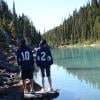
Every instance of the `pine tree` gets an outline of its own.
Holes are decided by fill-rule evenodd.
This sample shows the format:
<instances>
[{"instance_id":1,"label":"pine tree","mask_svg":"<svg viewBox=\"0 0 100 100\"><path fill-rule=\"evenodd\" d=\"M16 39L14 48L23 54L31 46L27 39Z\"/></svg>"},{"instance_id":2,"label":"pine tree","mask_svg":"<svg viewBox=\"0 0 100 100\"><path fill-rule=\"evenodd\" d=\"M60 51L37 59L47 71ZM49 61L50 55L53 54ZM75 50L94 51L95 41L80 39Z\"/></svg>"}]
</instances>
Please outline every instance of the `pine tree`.
<instances>
[{"instance_id":1,"label":"pine tree","mask_svg":"<svg viewBox=\"0 0 100 100\"><path fill-rule=\"evenodd\" d=\"M13 11L12 20L10 26L13 38L16 39L17 37L17 16L15 8L15 3L13 1Z\"/></svg>"},{"instance_id":2,"label":"pine tree","mask_svg":"<svg viewBox=\"0 0 100 100\"><path fill-rule=\"evenodd\" d=\"M91 5L94 7L99 7L98 2L97 0L91 0Z\"/></svg>"}]
</instances>

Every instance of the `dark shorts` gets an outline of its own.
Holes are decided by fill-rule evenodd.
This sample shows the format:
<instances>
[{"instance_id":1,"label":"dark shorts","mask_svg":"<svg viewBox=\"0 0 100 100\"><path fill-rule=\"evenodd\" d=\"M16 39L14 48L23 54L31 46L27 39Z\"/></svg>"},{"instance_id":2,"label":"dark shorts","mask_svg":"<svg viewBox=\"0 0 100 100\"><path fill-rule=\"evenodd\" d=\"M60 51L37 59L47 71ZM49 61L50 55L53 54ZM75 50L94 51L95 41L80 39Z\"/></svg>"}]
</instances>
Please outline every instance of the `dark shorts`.
<instances>
[{"instance_id":1,"label":"dark shorts","mask_svg":"<svg viewBox=\"0 0 100 100\"><path fill-rule=\"evenodd\" d=\"M49 77L50 75L50 66L45 66L47 67L40 66L41 73L42 77L45 77L45 70L46 72L46 76Z\"/></svg>"},{"instance_id":2,"label":"dark shorts","mask_svg":"<svg viewBox=\"0 0 100 100\"><path fill-rule=\"evenodd\" d=\"M21 76L22 80L29 79L33 79L33 68L26 69L22 68L21 71Z\"/></svg>"}]
</instances>

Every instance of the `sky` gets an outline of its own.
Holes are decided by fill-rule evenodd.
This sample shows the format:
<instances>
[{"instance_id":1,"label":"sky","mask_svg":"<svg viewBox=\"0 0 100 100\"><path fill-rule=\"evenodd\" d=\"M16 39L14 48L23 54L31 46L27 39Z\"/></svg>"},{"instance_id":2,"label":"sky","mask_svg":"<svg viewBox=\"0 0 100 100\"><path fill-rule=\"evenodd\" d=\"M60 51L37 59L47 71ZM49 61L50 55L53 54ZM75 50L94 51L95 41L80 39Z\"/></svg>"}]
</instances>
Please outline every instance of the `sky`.
<instances>
[{"instance_id":1,"label":"sky","mask_svg":"<svg viewBox=\"0 0 100 100\"><path fill-rule=\"evenodd\" d=\"M6 2L7 2L9 9L12 10L13 6L13 1L15 2L15 7L17 15L22 15L23 12L30 20L32 20L33 23L36 29L42 33L43 33L57 26L58 26L63 23L63 21L66 17L66 19L70 16L68 15L72 15L72 14L75 9L79 10L80 7L82 7L87 4L90 0L3 0Z\"/></svg>"}]
</instances>

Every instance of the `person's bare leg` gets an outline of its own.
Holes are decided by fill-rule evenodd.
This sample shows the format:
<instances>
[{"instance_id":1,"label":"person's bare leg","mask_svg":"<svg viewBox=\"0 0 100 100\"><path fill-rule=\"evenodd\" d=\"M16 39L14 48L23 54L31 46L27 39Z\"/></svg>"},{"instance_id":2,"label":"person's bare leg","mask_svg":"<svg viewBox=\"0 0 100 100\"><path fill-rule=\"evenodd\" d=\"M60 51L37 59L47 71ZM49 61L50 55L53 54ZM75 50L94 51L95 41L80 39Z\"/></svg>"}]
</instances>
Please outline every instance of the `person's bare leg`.
<instances>
[{"instance_id":1,"label":"person's bare leg","mask_svg":"<svg viewBox=\"0 0 100 100\"><path fill-rule=\"evenodd\" d=\"M34 88L34 84L33 79L30 79L30 90L33 90Z\"/></svg>"},{"instance_id":2,"label":"person's bare leg","mask_svg":"<svg viewBox=\"0 0 100 100\"><path fill-rule=\"evenodd\" d=\"M26 80L22 80L23 84L24 91L27 91L26 84Z\"/></svg>"},{"instance_id":3,"label":"person's bare leg","mask_svg":"<svg viewBox=\"0 0 100 100\"><path fill-rule=\"evenodd\" d=\"M44 91L45 89L45 81L43 76L42 78L42 84Z\"/></svg>"},{"instance_id":4,"label":"person's bare leg","mask_svg":"<svg viewBox=\"0 0 100 100\"><path fill-rule=\"evenodd\" d=\"M34 80L32 79L30 79L30 93L34 93L35 92L34 85Z\"/></svg>"},{"instance_id":5,"label":"person's bare leg","mask_svg":"<svg viewBox=\"0 0 100 100\"><path fill-rule=\"evenodd\" d=\"M50 87L51 92L53 90L52 85L52 80L50 76L49 75L48 80Z\"/></svg>"},{"instance_id":6,"label":"person's bare leg","mask_svg":"<svg viewBox=\"0 0 100 100\"><path fill-rule=\"evenodd\" d=\"M42 83L42 90L45 91L45 78L44 73L44 69L41 69L41 73Z\"/></svg>"}]
</instances>

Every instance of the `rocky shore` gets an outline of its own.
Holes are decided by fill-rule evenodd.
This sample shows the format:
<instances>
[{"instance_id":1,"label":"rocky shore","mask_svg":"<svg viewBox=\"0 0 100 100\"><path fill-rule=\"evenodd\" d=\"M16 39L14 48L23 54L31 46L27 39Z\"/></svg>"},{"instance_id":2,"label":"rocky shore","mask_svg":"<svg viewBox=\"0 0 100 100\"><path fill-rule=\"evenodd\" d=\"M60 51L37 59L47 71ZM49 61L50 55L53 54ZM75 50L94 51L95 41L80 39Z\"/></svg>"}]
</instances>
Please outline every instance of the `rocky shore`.
<instances>
[{"instance_id":1,"label":"rocky shore","mask_svg":"<svg viewBox=\"0 0 100 100\"><path fill-rule=\"evenodd\" d=\"M34 94L36 95L31 95L33 96L28 98L27 96L25 97L23 89L22 82L20 78L20 69L16 62L15 50L12 50L12 48L9 52L5 52L1 50L0 51L0 100L52 100L52 99L57 97L59 96L59 92L55 91L52 92L38 93L38 91L41 91L42 87L38 84L35 82L34 83L34 88L37 93ZM27 87L30 91L29 86L29 81L27 81Z\"/></svg>"},{"instance_id":2,"label":"rocky shore","mask_svg":"<svg viewBox=\"0 0 100 100\"><path fill-rule=\"evenodd\" d=\"M23 92L21 91L20 90L18 85L20 81L20 79L19 74L20 70L16 63L15 58L15 54L14 52L10 50L9 52L5 52L1 50L0 51L0 100L22 100Z\"/></svg>"}]
</instances>

